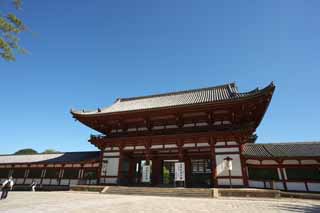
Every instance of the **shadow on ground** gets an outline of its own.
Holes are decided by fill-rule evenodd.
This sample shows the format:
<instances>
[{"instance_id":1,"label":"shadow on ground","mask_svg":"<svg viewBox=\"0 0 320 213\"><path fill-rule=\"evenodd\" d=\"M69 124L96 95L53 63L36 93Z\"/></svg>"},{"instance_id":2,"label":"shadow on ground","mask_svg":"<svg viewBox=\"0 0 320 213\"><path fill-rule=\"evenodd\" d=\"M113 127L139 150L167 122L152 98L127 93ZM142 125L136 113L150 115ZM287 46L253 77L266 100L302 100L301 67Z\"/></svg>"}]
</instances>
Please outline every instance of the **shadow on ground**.
<instances>
[{"instance_id":1,"label":"shadow on ground","mask_svg":"<svg viewBox=\"0 0 320 213\"><path fill-rule=\"evenodd\" d=\"M280 206L279 204L279 209L285 211L294 212L315 213L320 213L320 203L319 205L311 204L308 206L296 204L281 204Z\"/></svg>"}]
</instances>

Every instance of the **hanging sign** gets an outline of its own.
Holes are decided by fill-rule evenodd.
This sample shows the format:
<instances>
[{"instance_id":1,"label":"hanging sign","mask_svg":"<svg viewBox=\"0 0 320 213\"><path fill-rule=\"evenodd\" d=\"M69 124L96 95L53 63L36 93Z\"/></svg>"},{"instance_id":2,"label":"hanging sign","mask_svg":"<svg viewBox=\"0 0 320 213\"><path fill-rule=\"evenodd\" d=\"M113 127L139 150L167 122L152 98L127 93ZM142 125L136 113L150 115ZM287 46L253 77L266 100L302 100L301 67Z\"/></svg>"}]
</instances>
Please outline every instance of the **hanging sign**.
<instances>
[{"instance_id":1,"label":"hanging sign","mask_svg":"<svg viewBox=\"0 0 320 213\"><path fill-rule=\"evenodd\" d=\"M185 181L185 166L184 162L179 162L175 163L175 181Z\"/></svg>"},{"instance_id":2,"label":"hanging sign","mask_svg":"<svg viewBox=\"0 0 320 213\"><path fill-rule=\"evenodd\" d=\"M142 168L142 182L147 183L151 182L150 181L150 165L144 165Z\"/></svg>"}]
</instances>

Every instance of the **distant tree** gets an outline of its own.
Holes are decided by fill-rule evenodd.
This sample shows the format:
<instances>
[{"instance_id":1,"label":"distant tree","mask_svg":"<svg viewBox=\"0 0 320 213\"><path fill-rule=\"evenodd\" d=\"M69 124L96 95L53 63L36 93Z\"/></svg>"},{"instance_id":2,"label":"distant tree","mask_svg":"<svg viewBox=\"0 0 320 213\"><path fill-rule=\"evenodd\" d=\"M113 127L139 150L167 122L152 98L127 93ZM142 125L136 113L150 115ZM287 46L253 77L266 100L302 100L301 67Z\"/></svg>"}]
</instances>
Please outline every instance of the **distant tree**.
<instances>
[{"instance_id":1,"label":"distant tree","mask_svg":"<svg viewBox=\"0 0 320 213\"><path fill-rule=\"evenodd\" d=\"M3 12L4 8L0 9L0 58L2 58L8 61L14 61L15 59L15 53L25 53L26 51L22 48L19 45L19 37L18 37L20 33L26 30L26 26L24 24L14 13L8 12ZM13 7L17 10L21 9L22 4L22 0L11 0ZM1 3L4 4L4 2Z\"/></svg>"},{"instance_id":2,"label":"distant tree","mask_svg":"<svg viewBox=\"0 0 320 213\"><path fill-rule=\"evenodd\" d=\"M14 155L18 155L33 154L38 154L38 152L36 150L29 148L25 149L22 149L15 152Z\"/></svg>"},{"instance_id":3,"label":"distant tree","mask_svg":"<svg viewBox=\"0 0 320 213\"><path fill-rule=\"evenodd\" d=\"M62 152L52 149L46 149L46 150L41 153L44 154L49 154L60 153Z\"/></svg>"}]
</instances>

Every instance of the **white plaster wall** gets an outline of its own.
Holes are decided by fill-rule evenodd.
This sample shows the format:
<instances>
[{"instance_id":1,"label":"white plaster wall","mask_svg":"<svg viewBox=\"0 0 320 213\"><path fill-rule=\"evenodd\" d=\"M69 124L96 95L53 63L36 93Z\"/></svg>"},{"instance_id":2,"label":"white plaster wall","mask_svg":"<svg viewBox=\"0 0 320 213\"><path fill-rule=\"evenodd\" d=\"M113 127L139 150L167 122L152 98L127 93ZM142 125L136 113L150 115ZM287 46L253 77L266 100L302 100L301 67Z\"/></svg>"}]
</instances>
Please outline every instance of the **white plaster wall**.
<instances>
[{"instance_id":1,"label":"white plaster wall","mask_svg":"<svg viewBox=\"0 0 320 213\"><path fill-rule=\"evenodd\" d=\"M264 182L262 181L258 181L250 180L248 181L249 187L256 188L264 188Z\"/></svg>"},{"instance_id":2,"label":"white plaster wall","mask_svg":"<svg viewBox=\"0 0 320 213\"><path fill-rule=\"evenodd\" d=\"M101 178L100 181L101 183L108 184L117 184L117 178Z\"/></svg>"},{"instance_id":3,"label":"white plaster wall","mask_svg":"<svg viewBox=\"0 0 320 213\"><path fill-rule=\"evenodd\" d=\"M195 143L186 143L188 144L184 144L183 147L195 147Z\"/></svg>"},{"instance_id":4,"label":"white plaster wall","mask_svg":"<svg viewBox=\"0 0 320 213\"><path fill-rule=\"evenodd\" d=\"M61 179L60 184L61 185L69 185L69 179Z\"/></svg>"},{"instance_id":5,"label":"white plaster wall","mask_svg":"<svg viewBox=\"0 0 320 213\"><path fill-rule=\"evenodd\" d=\"M38 184L40 184L41 180L42 179L33 179L33 181L34 181Z\"/></svg>"},{"instance_id":6,"label":"white plaster wall","mask_svg":"<svg viewBox=\"0 0 320 213\"><path fill-rule=\"evenodd\" d=\"M315 160L301 160L301 164L317 164L319 163Z\"/></svg>"},{"instance_id":7,"label":"white plaster wall","mask_svg":"<svg viewBox=\"0 0 320 213\"><path fill-rule=\"evenodd\" d=\"M306 188L304 183L302 182L287 182L286 185L287 183L287 188L288 190L297 191L306 191Z\"/></svg>"},{"instance_id":8,"label":"white plaster wall","mask_svg":"<svg viewBox=\"0 0 320 213\"><path fill-rule=\"evenodd\" d=\"M320 183L307 183L309 190L309 191L320 192Z\"/></svg>"},{"instance_id":9,"label":"white plaster wall","mask_svg":"<svg viewBox=\"0 0 320 213\"><path fill-rule=\"evenodd\" d=\"M249 159L251 160L247 160L246 163L252 165L260 165L260 161L259 160L255 160Z\"/></svg>"},{"instance_id":10,"label":"white plaster wall","mask_svg":"<svg viewBox=\"0 0 320 213\"><path fill-rule=\"evenodd\" d=\"M26 179L24 184L31 184L33 179L29 178Z\"/></svg>"},{"instance_id":11,"label":"white plaster wall","mask_svg":"<svg viewBox=\"0 0 320 213\"><path fill-rule=\"evenodd\" d=\"M165 148L177 148L177 145L175 144L165 144Z\"/></svg>"},{"instance_id":12,"label":"white plaster wall","mask_svg":"<svg viewBox=\"0 0 320 213\"><path fill-rule=\"evenodd\" d=\"M141 149L141 150L145 149L145 146L135 146L135 149Z\"/></svg>"},{"instance_id":13,"label":"white plaster wall","mask_svg":"<svg viewBox=\"0 0 320 213\"><path fill-rule=\"evenodd\" d=\"M289 165L288 164L290 165L291 164L299 164L299 161L297 160L285 160L281 163Z\"/></svg>"},{"instance_id":14,"label":"white plaster wall","mask_svg":"<svg viewBox=\"0 0 320 213\"><path fill-rule=\"evenodd\" d=\"M119 159L120 158L106 158L104 159L108 161L108 163L102 163L102 172L101 170L102 175L105 175L104 170L106 170L106 175L109 176L118 176Z\"/></svg>"},{"instance_id":15,"label":"white plaster wall","mask_svg":"<svg viewBox=\"0 0 320 213\"><path fill-rule=\"evenodd\" d=\"M228 140L227 145L237 145L239 144L235 141L229 141Z\"/></svg>"},{"instance_id":16,"label":"white plaster wall","mask_svg":"<svg viewBox=\"0 0 320 213\"><path fill-rule=\"evenodd\" d=\"M104 154L104 157L114 156L118 156L121 154L118 152L104 152L103 156Z\"/></svg>"},{"instance_id":17,"label":"white plaster wall","mask_svg":"<svg viewBox=\"0 0 320 213\"><path fill-rule=\"evenodd\" d=\"M70 185L77 185L78 183L78 179L71 179L70 181Z\"/></svg>"},{"instance_id":18,"label":"white plaster wall","mask_svg":"<svg viewBox=\"0 0 320 213\"><path fill-rule=\"evenodd\" d=\"M134 146L128 146L124 147L124 150L133 150L134 148Z\"/></svg>"},{"instance_id":19,"label":"white plaster wall","mask_svg":"<svg viewBox=\"0 0 320 213\"><path fill-rule=\"evenodd\" d=\"M24 180L25 179L19 178L17 179L15 179L15 184L23 184Z\"/></svg>"},{"instance_id":20,"label":"white plaster wall","mask_svg":"<svg viewBox=\"0 0 320 213\"><path fill-rule=\"evenodd\" d=\"M197 147L208 147L210 145L207 143L197 143Z\"/></svg>"},{"instance_id":21,"label":"white plaster wall","mask_svg":"<svg viewBox=\"0 0 320 213\"><path fill-rule=\"evenodd\" d=\"M239 148L237 147L234 147L230 148L215 148L215 152L217 153L226 152L239 152Z\"/></svg>"},{"instance_id":22,"label":"white plaster wall","mask_svg":"<svg viewBox=\"0 0 320 213\"><path fill-rule=\"evenodd\" d=\"M224 154L220 155L216 155L217 172L217 176L228 176L229 174L227 170L224 170L225 166L224 164L224 160L226 157L230 157L233 159L232 164L232 168L231 175L234 176L242 176L242 172L240 158L239 154L231 154L227 155Z\"/></svg>"},{"instance_id":23,"label":"white plaster wall","mask_svg":"<svg viewBox=\"0 0 320 213\"><path fill-rule=\"evenodd\" d=\"M263 160L262 163L262 165L277 165L278 163L274 160Z\"/></svg>"},{"instance_id":24,"label":"white plaster wall","mask_svg":"<svg viewBox=\"0 0 320 213\"><path fill-rule=\"evenodd\" d=\"M42 182L42 184L47 185L51 184L50 183L50 179L43 179Z\"/></svg>"},{"instance_id":25,"label":"white plaster wall","mask_svg":"<svg viewBox=\"0 0 320 213\"><path fill-rule=\"evenodd\" d=\"M218 179L218 181L217 181L219 186L229 186L230 184L230 180L228 178L224 178L222 179ZM243 185L243 180L241 179L231 179L231 181L232 185L237 186Z\"/></svg>"},{"instance_id":26,"label":"white plaster wall","mask_svg":"<svg viewBox=\"0 0 320 213\"><path fill-rule=\"evenodd\" d=\"M159 149L163 148L163 145L153 145L152 144L151 149Z\"/></svg>"},{"instance_id":27,"label":"white plaster wall","mask_svg":"<svg viewBox=\"0 0 320 213\"><path fill-rule=\"evenodd\" d=\"M227 144L224 142L218 142L214 145L217 146L225 146Z\"/></svg>"},{"instance_id":28,"label":"white plaster wall","mask_svg":"<svg viewBox=\"0 0 320 213\"><path fill-rule=\"evenodd\" d=\"M56 179L51 179L51 185L58 185L58 180Z\"/></svg>"},{"instance_id":29,"label":"white plaster wall","mask_svg":"<svg viewBox=\"0 0 320 213\"><path fill-rule=\"evenodd\" d=\"M285 189L284 186L283 182L281 182L277 181L276 183L275 181L275 189L284 190Z\"/></svg>"}]
</instances>

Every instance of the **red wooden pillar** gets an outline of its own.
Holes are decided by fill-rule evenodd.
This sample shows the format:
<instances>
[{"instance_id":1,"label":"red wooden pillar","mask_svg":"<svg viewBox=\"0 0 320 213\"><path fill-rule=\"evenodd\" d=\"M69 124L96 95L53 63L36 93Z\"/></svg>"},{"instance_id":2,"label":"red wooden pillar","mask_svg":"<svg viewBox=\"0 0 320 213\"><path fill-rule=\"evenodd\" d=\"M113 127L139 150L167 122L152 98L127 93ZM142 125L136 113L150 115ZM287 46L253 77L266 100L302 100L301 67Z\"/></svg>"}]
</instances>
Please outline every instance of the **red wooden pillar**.
<instances>
[{"instance_id":1,"label":"red wooden pillar","mask_svg":"<svg viewBox=\"0 0 320 213\"><path fill-rule=\"evenodd\" d=\"M123 146L119 146L119 150L120 148L119 152L120 156L119 157L118 174L118 185L121 185L122 183L123 176L122 171L122 163L124 156L123 150Z\"/></svg>"},{"instance_id":2,"label":"red wooden pillar","mask_svg":"<svg viewBox=\"0 0 320 213\"><path fill-rule=\"evenodd\" d=\"M191 163L191 159L189 157L185 156L185 161L184 159L185 165L185 169L186 183L185 181L186 187L191 187L192 185L192 178L191 180L192 176L191 178L192 173L190 172L192 172Z\"/></svg>"},{"instance_id":3,"label":"red wooden pillar","mask_svg":"<svg viewBox=\"0 0 320 213\"><path fill-rule=\"evenodd\" d=\"M245 187L249 187L248 178L247 168L245 158L244 160L242 153L243 155L243 145L245 144L241 144L240 147L240 156L242 171L243 180L244 184Z\"/></svg>"},{"instance_id":4,"label":"red wooden pillar","mask_svg":"<svg viewBox=\"0 0 320 213\"><path fill-rule=\"evenodd\" d=\"M183 139L178 139L177 145L178 147L178 158L179 162L184 162L185 168L185 178L184 185L181 185L183 184L178 182L176 186L180 187L182 186L186 187L187 183L188 180L189 182L189 178L187 176L187 172L188 174L187 170L189 169L186 164L184 157L183 148Z\"/></svg>"},{"instance_id":5,"label":"red wooden pillar","mask_svg":"<svg viewBox=\"0 0 320 213\"><path fill-rule=\"evenodd\" d=\"M101 147L99 159L100 159L99 162L98 172L97 177L97 184L99 185L101 182L101 177L102 167L104 154L105 146L103 147Z\"/></svg>"},{"instance_id":6,"label":"red wooden pillar","mask_svg":"<svg viewBox=\"0 0 320 213\"><path fill-rule=\"evenodd\" d=\"M161 161L157 158L152 158L152 169L151 184L152 186L156 186L160 184L161 170Z\"/></svg>"},{"instance_id":7,"label":"red wooden pillar","mask_svg":"<svg viewBox=\"0 0 320 213\"><path fill-rule=\"evenodd\" d=\"M129 165L128 180L128 184L130 185L134 184L135 180L134 182L135 174L136 164L136 160L132 158L130 158Z\"/></svg>"},{"instance_id":8,"label":"red wooden pillar","mask_svg":"<svg viewBox=\"0 0 320 213\"><path fill-rule=\"evenodd\" d=\"M217 167L216 163L215 152L215 145L216 141L214 140L212 136L211 135L209 139L210 144L211 156L211 164L212 180L211 179L212 183L212 184L214 188L218 187L217 178L217 171L216 167Z\"/></svg>"},{"instance_id":9,"label":"red wooden pillar","mask_svg":"<svg viewBox=\"0 0 320 213\"><path fill-rule=\"evenodd\" d=\"M146 165L150 165L151 155L151 151L150 147L151 149L151 145L148 141L145 146L146 148L145 158L146 160ZM147 183L147 185L151 185L153 181L153 176L151 175L150 179L151 177L150 183ZM151 172L153 169L153 165L151 165Z\"/></svg>"}]
</instances>

